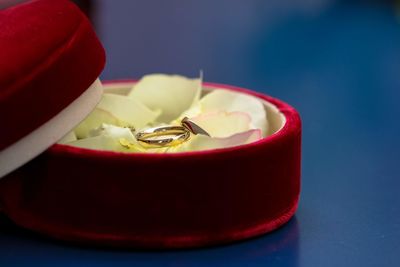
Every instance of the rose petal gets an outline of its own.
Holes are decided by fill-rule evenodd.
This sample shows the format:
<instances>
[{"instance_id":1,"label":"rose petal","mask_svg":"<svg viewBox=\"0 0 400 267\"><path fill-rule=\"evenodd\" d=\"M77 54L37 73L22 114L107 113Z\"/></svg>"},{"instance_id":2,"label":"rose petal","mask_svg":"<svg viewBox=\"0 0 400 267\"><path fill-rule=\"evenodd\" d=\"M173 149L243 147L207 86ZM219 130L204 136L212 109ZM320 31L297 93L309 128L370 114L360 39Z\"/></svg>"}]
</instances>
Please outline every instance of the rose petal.
<instances>
[{"instance_id":1,"label":"rose petal","mask_svg":"<svg viewBox=\"0 0 400 267\"><path fill-rule=\"evenodd\" d=\"M141 146L139 146L130 129L103 124L98 132L99 135L92 137L87 138L68 143L68 145L85 148L91 149L102 150L107 150L121 152L142 152ZM128 142L132 145L128 147L123 145L124 141Z\"/></svg>"},{"instance_id":2,"label":"rose petal","mask_svg":"<svg viewBox=\"0 0 400 267\"><path fill-rule=\"evenodd\" d=\"M119 125L119 122L117 118L113 116L110 112L97 108L90 113L88 117L84 118L86 119L80 123L74 130L76 137L80 139L89 137L90 133L90 131L99 127L103 123L118 125Z\"/></svg>"},{"instance_id":3,"label":"rose petal","mask_svg":"<svg viewBox=\"0 0 400 267\"><path fill-rule=\"evenodd\" d=\"M134 135L134 134L131 129L123 127L119 127L112 125L103 124L101 127L101 131L100 134L103 135L108 136L118 141L121 146L125 148L120 151L125 151L126 147L131 152L144 152L145 150L138 142Z\"/></svg>"},{"instance_id":4,"label":"rose petal","mask_svg":"<svg viewBox=\"0 0 400 267\"><path fill-rule=\"evenodd\" d=\"M98 108L102 109L109 112L119 120L121 125L125 125L132 126L138 129L154 121L159 115L161 111L153 111L135 99L129 98L128 97L114 94L104 94L102 99L98 105Z\"/></svg>"},{"instance_id":5,"label":"rose petal","mask_svg":"<svg viewBox=\"0 0 400 267\"><path fill-rule=\"evenodd\" d=\"M233 135L239 133L247 131L251 129L251 117L247 113L241 112L221 112L216 112L201 114L197 116L189 119L192 121L203 129L212 137L228 137Z\"/></svg>"},{"instance_id":6,"label":"rose petal","mask_svg":"<svg viewBox=\"0 0 400 267\"><path fill-rule=\"evenodd\" d=\"M267 116L263 105L261 101L255 97L241 93L237 92L232 92L227 90L219 89L220 90L215 90L210 93L206 95L199 101L198 106L193 107L184 113L183 116L188 116L189 118L200 113L206 113L222 111L229 112L241 112L249 114L251 118L251 129L261 129L263 136L267 136L266 135L268 128Z\"/></svg>"},{"instance_id":7,"label":"rose petal","mask_svg":"<svg viewBox=\"0 0 400 267\"><path fill-rule=\"evenodd\" d=\"M78 140L70 143L68 145L90 149L99 150L119 151L122 152L130 152L132 151L122 146L121 145L118 140L115 139L109 136L102 135L100 136L92 137Z\"/></svg>"},{"instance_id":8,"label":"rose petal","mask_svg":"<svg viewBox=\"0 0 400 267\"><path fill-rule=\"evenodd\" d=\"M214 138L203 135L197 135L192 137L189 141L179 146L174 147L167 152L175 152L192 151L205 150L225 148L246 144L260 140L262 137L261 131L258 129L254 129L245 132L233 135L229 137L223 138Z\"/></svg>"},{"instance_id":9,"label":"rose petal","mask_svg":"<svg viewBox=\"0 0 400 267\"><path fill-rule=\"evenodd\" d=\"M173 75L154 74L145 76L134 86L128 96L129 97L142 103L153 110L161 109L161 114L157 119L158 122L168 123L176 118L186 110L190 108L193 104L197 102L200 96L201 90L201 78L195 79L189 79L183 76Z\"/></svg>"},{"instance_id":10,"label":"rose petal","mask_svg":"<svg viewBox=\"0 0 400 267\"><path fill-rule=\"evenodd\" d=\"M100 128L95 131L92 131L92 136L96 136L103 135L112 137L116 139L123 138L129 141L130 142L136 142L136 140L132 132L129 128L121 127L116 126L107 124L102 124Z\"/></svg>"},{"instance_id":11,"label":"rose petal","mask_svg":"<svg viewBox=\"0 0 400 267\"><path fill-rule=\"evenodd\" d=\"M152 153L165 153L169 152L169 150L173 147L162 147L160 148L154 148L144 149L143 152Z\"/></svg>"}]
</instances>

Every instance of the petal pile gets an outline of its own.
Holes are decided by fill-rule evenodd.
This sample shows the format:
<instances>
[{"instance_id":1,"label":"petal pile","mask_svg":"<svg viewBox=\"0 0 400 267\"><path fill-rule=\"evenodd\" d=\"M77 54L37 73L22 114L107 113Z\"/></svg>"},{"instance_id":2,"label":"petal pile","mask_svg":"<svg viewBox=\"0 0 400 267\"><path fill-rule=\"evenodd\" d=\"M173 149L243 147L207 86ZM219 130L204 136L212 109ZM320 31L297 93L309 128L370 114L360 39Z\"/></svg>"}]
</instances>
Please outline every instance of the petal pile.
<instances>
[{"instance_id":1,"label":"petal pile","mask_svg":"<svg viewBox=\"0 0 400 267\"><path fill-rule=\"evenodd\" d=\"M201 98L202 90L202 78L192 79L177 75L152 74L144 77L132 87L127 95L123 95L108 93L103 94L102 100L94 111L70 133L65 136L59 143L91 149L116 151L121 152L168 153L226 148L246 144L257 141L267 134L268 126L266 113L262 102L257 98L241 93L220 89L212 91ZM133 128L137 131L150 127L165 125L179 125L184 116L206 131L210 136L192 134L189 140L177 146L151 149L145 149L136 140Z\"/></svg>"}]
</instances>

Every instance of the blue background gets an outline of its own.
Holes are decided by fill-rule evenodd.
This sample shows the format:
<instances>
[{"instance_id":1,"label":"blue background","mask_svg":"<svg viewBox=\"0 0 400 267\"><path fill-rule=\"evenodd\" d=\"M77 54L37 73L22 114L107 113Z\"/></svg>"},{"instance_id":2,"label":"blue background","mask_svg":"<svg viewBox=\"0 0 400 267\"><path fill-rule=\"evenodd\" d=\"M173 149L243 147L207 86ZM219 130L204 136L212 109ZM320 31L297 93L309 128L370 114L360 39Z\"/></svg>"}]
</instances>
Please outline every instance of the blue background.
<instances>
[{"instance_id":1,"label":"blue background","mask_svg":"<svg viewBox=\"0 0 400 267\"><path fill-rule=\"evenodd\" d=\"M47 266L226 266L400 266L400 72L400 19L394 1L277 0L273 1L252 0L186 1L181 0L155 1L102 0L96 2L95 22L98 32L107 51L108 61L102 79L137 78L147 73L160 72L197 76L200 70L204 71L205 80L242 86L280 98L297 108L303 120L303 152L302 191L300 205L295 217L281 229L258 238L225 246L204 249L162 252L150 251L125 251L79 247L50 240L17 228L4 218L0 217L0 266L34 265Z\"/></svg>"}]
</instances>

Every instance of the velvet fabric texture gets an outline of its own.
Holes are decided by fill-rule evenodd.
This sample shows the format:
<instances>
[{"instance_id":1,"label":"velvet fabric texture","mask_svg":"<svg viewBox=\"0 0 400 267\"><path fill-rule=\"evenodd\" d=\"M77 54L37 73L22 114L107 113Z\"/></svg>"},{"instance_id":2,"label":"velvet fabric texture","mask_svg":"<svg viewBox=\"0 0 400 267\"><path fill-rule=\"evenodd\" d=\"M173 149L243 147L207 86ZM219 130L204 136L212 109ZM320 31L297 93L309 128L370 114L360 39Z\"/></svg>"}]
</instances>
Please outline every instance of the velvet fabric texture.
<instances>
[{"instance_id":1,"label":"velvet fabric texture","mask_svg":"<svg viewBox=\"0 0 400 267\"><path fill-rule=\"evenodd\" d=\"M105 53L88 20L75 5L68 1L62 0L42 0L29 2L4 10L0 10L0 120L1 124L0 139L0 151L28 134L52 118L77 98L96 80L105 65Z\"/></svg>"},{"instance_id":2,"label":"velvet fabric texture","mask_svg":"<svg viewBox=\"0 0 400 267\"><path fill-rule=\"evenodd\" d=\"M301 126L299 114L286 103L268 96L243 89L219 85L218 87L245 93L258 97L276 105L286 118L285 126L273 135L251 144L224 149L172 154L130 154L91 150L56 144L40 156L0 181L0 197L2 210L16 223L22 226L58 239L109 246L161 249L195 247L225 243L255 236L274 230L289 220L294 214L298 204L300 188Z\"/></svg>"}]
</instances>

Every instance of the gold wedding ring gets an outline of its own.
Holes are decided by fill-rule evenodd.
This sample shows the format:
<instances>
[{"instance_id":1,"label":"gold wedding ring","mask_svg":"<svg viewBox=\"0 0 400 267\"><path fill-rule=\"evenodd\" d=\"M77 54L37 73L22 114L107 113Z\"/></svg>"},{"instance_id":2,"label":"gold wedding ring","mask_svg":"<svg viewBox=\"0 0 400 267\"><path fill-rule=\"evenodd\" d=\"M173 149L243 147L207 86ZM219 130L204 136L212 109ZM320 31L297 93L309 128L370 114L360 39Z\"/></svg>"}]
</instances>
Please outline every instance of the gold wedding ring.
<instances>
[{"instance_id":1,"label":"gold wedding ring","mask_svg":"<svg viewBox=\"0 0 400 267\"><path fill-rule=\"evenodd\" d=\"M147 129L137 133L136 138L140 144L144 147L149 148L153 148L168 147L178 145L186 141L190 138L190 131L183 126L161 126Z\"/></svg>"},{"instance_id":2,"label":"gold wedding ring","mask_svg":"<svg viewBox=\"0 0 400 267\"><path fill-rule=\"evenodd\" d=\"M191 134L201 134L209 136L207 132L199 126L185 117L181 122L181 125L172 125L156 127L151 128L140 131L135 136L137 140L143 147L148 148L155 148L168 147L175 146L181 144L186 141L190 138Z\"/></svg>"}]
</instances>

